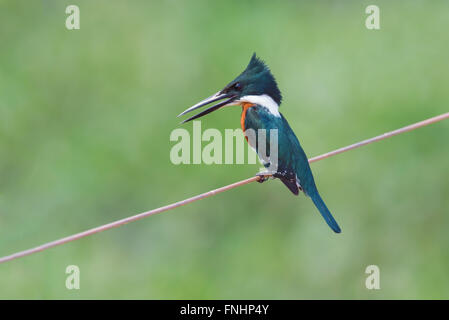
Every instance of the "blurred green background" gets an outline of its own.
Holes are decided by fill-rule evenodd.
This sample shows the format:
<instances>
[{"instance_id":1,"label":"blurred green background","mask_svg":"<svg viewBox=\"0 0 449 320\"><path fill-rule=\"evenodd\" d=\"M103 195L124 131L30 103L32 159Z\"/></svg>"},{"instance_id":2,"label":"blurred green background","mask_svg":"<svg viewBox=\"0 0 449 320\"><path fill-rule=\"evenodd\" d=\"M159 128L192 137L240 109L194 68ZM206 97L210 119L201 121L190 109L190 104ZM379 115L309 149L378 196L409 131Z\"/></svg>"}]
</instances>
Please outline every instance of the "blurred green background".
<instances>
[{"instance_id":1,"label":"blurred green background","mask_svg":"<svg viewBox=\"0 0 449 320\"><path fill-rule=\"evenodd\" d=\"M204 192L256 174L260 165L173 165L169 159L171 130L180 127L176 114L219 89L242 71L254 51L269 64L285 97L281 108L310 157L448 111L449 57L448 21L449 5L448 1L325 1L321 2L227 1L10 1L0 1L0 257L5 255ZM294 197L278 180L261 185L254 183L181 208L30 256L0 265L0 298L34 298L233 299L305 299L449 298L449 120L313 164L312 169L322 195L344 231L339 235L333 234L306 197ZM230 108L203 118L202 128L239 128L240 108ZM365 7L371 3L380 6L381 30L375 31L365 29ZM65 7L76 3L81 11L81 30L70 31L65 28ZM381 290L365 289L365 268L372 264L380 266ZM67 290L65 268L73 263L81 269L81 290ZM191 123L183 126L191 131Z\"/></svg>"}]
</instances>

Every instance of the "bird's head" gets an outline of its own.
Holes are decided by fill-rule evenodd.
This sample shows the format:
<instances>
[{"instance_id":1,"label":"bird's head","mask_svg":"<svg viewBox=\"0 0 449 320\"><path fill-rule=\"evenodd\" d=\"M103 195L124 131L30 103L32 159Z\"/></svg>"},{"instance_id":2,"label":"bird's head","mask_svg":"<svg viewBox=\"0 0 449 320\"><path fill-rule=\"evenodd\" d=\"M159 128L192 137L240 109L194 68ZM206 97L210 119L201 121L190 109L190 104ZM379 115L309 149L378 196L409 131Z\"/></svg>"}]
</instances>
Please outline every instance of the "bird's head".
<instances>
[{"instance_id":1,"label":"bird's head","mask_svg":"<svg viewBox=\"0 0 449 320\"><path fill-rule=\"evenodd\" d=\"M271 73L267 65L261 60L254 53L246 69L238 76L221 90L215 94L203 100L191 107L187 109L178 116L180 116L213 102L221 101L198 114L183 121L183 123L196 119L226 106L232 106L241 105L244 103L250 103L267 104L271 108L278 108L282 99L281 94L274 77Z\"/></svg>"}]
</instances>

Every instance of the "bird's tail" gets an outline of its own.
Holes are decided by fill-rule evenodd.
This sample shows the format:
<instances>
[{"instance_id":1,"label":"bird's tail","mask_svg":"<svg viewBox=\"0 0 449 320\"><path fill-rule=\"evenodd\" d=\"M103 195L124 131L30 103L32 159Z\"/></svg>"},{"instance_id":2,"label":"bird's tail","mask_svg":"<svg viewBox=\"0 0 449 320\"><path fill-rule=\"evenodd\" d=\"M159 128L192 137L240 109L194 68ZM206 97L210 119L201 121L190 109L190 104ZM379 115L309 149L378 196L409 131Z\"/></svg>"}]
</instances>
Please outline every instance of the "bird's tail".
<instances>
[{"instance_id":1,"label":"bird's tail","mask_svg":"<svg viewBox=\"0 0 449 320\"><path fill-rule=\"evenodd\" d=\"M333 217L316 189L313 193L309 195L317 208L323 217L326 222L329 226L334 232L338 233L342 232L338 224Z\"/></svg>"}]
</instances>

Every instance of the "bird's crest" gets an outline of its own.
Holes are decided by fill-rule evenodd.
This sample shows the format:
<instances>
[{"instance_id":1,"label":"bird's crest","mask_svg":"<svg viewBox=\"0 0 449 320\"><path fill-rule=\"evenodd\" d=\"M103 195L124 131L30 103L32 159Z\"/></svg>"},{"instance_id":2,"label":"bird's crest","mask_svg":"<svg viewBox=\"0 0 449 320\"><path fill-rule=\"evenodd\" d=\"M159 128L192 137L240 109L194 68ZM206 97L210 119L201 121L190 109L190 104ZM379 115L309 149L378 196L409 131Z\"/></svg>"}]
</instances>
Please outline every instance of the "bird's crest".
<instances>
[{"instance_id":1,"label":"bird's crest","mask_svg":"<svg viewBox=\"0 0 449 320\"><path fill-rule=\"evenodd\" d=\"M248 81L254 83L255 89L261 93L258 94L269 94L278 105L280 105L282 98L281 93L277 85L276 81L269 68L254 52L249 63L246 68L237 78L237 80L243 79Z\"/></svg>"}]
</instances>

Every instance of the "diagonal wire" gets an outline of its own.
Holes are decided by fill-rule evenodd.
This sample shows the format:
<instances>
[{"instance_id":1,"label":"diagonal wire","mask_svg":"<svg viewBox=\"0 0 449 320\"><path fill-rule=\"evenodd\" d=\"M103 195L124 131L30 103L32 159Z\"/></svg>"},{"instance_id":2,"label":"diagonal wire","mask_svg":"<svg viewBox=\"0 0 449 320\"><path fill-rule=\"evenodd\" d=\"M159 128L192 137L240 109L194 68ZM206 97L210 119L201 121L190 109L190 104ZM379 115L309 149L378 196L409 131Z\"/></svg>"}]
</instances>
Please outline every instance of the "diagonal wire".
<instances>
[{"instance_id":1,"label":"diagonal wire","mask_svg":"<svg viewBox=\"0 0 449 320\"><path fill-rule=\"evenodd\" d=\"M260 176L255 176L250 178L210 191L201 194L190 198L148 211L119 220L75 234L53 241L44 244L27 250L22 251L6 256L0 258L0 263L2 263L33 254L53 247L77 240L87 236L118 227L131 222L153 215L174 209L181 206L230 190L259 180ZM350 150L410 131L441 121L445 119L449 118L449 112L448 112L392 131L335 150L309 159L309 163L315 162Z\"/></svg>"}]
</instances>

